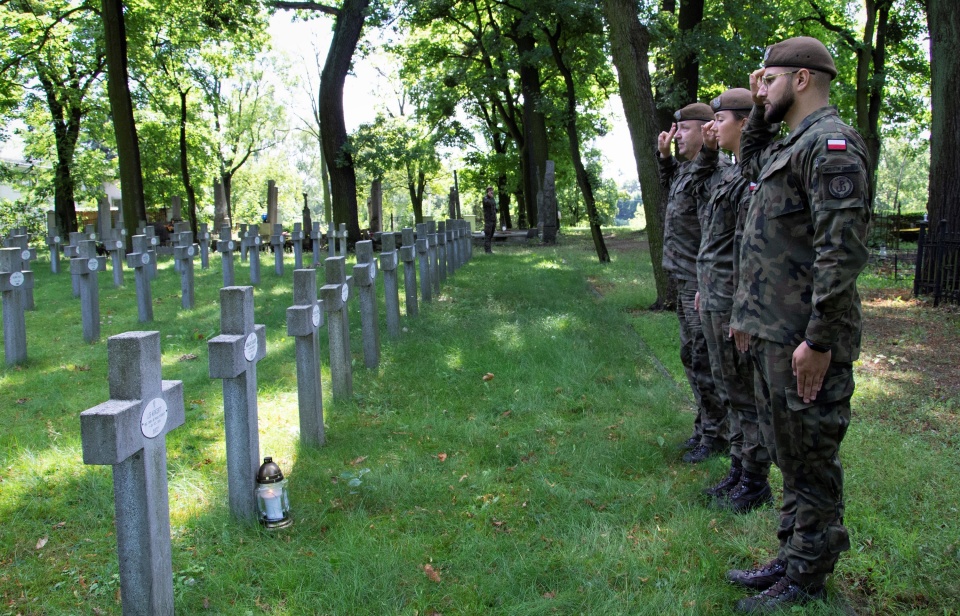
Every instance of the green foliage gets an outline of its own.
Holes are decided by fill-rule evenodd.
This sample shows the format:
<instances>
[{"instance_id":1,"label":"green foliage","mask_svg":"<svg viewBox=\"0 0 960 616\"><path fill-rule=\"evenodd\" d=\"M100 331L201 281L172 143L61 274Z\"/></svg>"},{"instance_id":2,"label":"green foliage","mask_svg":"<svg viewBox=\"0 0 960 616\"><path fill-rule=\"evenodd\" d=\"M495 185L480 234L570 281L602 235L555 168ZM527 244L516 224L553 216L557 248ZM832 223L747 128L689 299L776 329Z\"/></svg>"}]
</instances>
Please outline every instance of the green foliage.
<instances>
[{"instance_id":1,"label":"green foliage","mask_svg":"<svg viewBox=\"0 0 960 616\"><path fill-rule=\"evenodd\" d=\"M920 139L913 140L901 139L891 137L885 140L877 176L877 191L874 203L875 212L890 215L896 214L898 206L902 213L921 213L926 211L929 179L930 156L928 142Z\"/></svg>"}]
</instances>

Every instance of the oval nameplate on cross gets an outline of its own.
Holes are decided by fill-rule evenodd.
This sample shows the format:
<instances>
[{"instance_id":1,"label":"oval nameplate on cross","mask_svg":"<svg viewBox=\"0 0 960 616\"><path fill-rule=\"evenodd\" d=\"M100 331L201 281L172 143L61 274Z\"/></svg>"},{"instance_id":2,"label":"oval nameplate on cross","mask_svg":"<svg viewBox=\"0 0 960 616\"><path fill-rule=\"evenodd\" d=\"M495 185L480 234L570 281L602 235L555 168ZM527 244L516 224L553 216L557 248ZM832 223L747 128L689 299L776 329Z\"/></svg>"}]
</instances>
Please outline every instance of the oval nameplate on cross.
<instances>
[{"instance_id":1,"label":"oval nameplate on cross","mask_svg":"<svg viewBox=\"0 0 960 616\"><path fill-rule=\"evenodd\" d=\"M24 282L24 274L21 272L14 272L10 275L9 282L12 287L20 287Z\"/></svg>"},{"instance_id":2,"label":"oval nameplate on cross","mask_svg":"<svg viewBox=\"0 0 960 616\"><path fill-rule=\"evenodd\" d=\"M161 434L166 424L168 415L167 402L162 398L155 398L145 405L141 418L141 430L144 436L151 439L156 437Z\"/></svg>"},{"instance_id":3,"label":"oval nameplate on cross","mask_svg":"<svg viewBox=\"0 0 960 616\"><path fill-rule=\"evenodd\" d=\"M58 244L62 241L61 240L60 236L54 236L53 241L53 242Z\"/></svg>"},{"instance_id":4,"label":"oval nameplate on cross","mask_svg":"<svg viewBox=\"0 0 960 616\"><path fill-rule=\"evenodd\" d=\"M141 256L141 262L144 264L149 264L150 260L150 257L148 253L143 253Z\"/></svg>"},{"instance_id":5,"label":"oval nameplate on cross","mask_svg":"<svg viewBox=\"0 0 960 616\"><path fill-rule=\"evenodd\" d=\"M256 333L250 333L247 337L244 344L244 356L246 360L250 362L254 361L257 355L258 347L258 341Z\"/></svg>"},{"instance_id":6,"label":"oval nameplate on cross","mask_svg":"<svg viewBox=\"0 0 960 616\"><path fill-rule=\"evenodd\" d=\"M150 240L150 244L154 246L158 245L159 241L160 240L156 237L151 237Z\"/></svg>"},{"instance_id":7,"label":"oval nameplate on cross","mask_svg":"<svg viewBox=\"0 0 960 616\"><path fill-rule=\"evenodd\" d=\"M21 259L25 261L30 259L31 254L29 250L23 250L21 254Z\"/></svg>"},{"instance_id":8,"label":"oval nameplate on cross","mask_svg":"<svg viewBox=\"0 0 960 616\"><path fill-rule=\"evenodd\" d=\"M187 251L187 255L190 257L193 257L195 253L194 247L192 246L190 246Z\"/></svg>"},{"instance_id":9,"label":"oval nameplate on cross","mask_svg":"<svg viewBox=\"0 0 960 616\"><path fill-rule=\"evenodd\" d=\"M90 258L87 263L89 271L93 272L97 271L98 267L98 262L97 258Z\"/></svg>"},{"instance_id":10,"label":"oval nameplate on cross","mask_svg":"<svg viewBox=\"0 0 960 616\"><path fill-rule=\"evenodd\" d=\"M341 288L341 292L342 302L346 303L348 301L349 295L349 288L345 283Z\"/></svg>"},{"instance_id":11,"label":"oval nameplate on cross","mask_svg":"<svg viewBox=\"0 0 960 616\"><path fill-rule=\"evenodd\" d=\"M320 319L321 315L319 305L315 304L313 308L312 315L312 322L314 327L319 327L320 323Z\"/></svg>"},{"instance_id":12,"label":"oval nameplate on cross","mask_svg":"<svg viewBox=\"0 0 960 616\"><path fill-rule=\"evenodd\" d=\"M228 250L233 251L235 246L233 240L227 242L227 244Z\"/></svg>"}]
</instances>

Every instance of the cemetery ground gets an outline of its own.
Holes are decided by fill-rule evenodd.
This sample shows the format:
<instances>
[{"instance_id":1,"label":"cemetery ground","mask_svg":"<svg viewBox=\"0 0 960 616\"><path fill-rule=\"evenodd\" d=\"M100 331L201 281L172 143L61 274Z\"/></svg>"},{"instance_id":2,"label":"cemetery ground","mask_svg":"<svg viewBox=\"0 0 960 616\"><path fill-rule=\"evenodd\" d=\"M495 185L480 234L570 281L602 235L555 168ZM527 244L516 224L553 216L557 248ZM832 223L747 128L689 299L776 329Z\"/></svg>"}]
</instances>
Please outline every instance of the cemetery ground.
<instances>
[{"instance_id":1,"label":"cemetery ground","mask_svg":"<svg viewBox=\"0 0 960 616\"><path fill-rule=\"evenodd\" d=\"M321 335L327 444L320 449L299 446L294 340L285 335L285 311L292 303L292 255L283 279L266 272L255 292L256 322L266 324L268 354L258 365L261 455L276 459L288 477L294 526L272 533L234 521L228 510L221 385L207 376L207 340L219 333L220 257L197 273L195 309L180 309L179 280L168 258L153 284L155 322L139 325L131 275L120 290L100 276L102 338L90 346L82 340L79 301L71 297L69 274L52 275L45 260L35 263L37 311L27 313L28 364L0 371L0 614L120 614L111 470L81 463L79 413L108 399L106 338L133 329L160 331L164 379L183 380L187 422L167 435L175 601L178 614L723 614L745 593L723 581L726 569L767 561L775 551L776 512L771 508L738 516L709 508L699 491L726 474L727 461L717 457L698 467L684 464L674 446L690 434L693 406L678 359L676 316L645 310L655 299L648 258L637 233L618 231L608 240L613 264L597 264L588 233L565 233L557 247L496 247L492 257L478 251L413 318L402 317L403 334L395 341L383 336L381 364L375 372L362 367L357 302L350 300L355 394L349 401L331 401L325 334ZM829 583L830 599L806 614L957 614L960 603L960 313L909 298L908 283L870 271L861 278L866 318L853 421L842 450L852 545ZM247 265L237 262L237 284L247 282Z\"/></svg>"}]
</instances>

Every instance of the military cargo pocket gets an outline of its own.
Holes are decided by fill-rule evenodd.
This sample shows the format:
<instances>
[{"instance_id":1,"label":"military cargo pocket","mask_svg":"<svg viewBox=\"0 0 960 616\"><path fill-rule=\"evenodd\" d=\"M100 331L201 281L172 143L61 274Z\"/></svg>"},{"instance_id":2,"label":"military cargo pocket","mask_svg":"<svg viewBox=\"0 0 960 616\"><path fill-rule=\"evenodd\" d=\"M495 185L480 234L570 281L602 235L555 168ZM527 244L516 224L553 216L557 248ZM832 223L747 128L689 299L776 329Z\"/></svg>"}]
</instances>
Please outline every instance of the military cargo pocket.
<instances>
[{"instance_id":1,"label":"military cargo pocket","mask_svg":"<svg viewBox=\"0 0 960 616\"><path fill-rule=\"evenodd\" d=\"M826 546L828 551L832 554L839 554L850 549L850 545L849 534L845 527L838 525L830 525L826 530Z\"/></svg>"},{"instance_id":2,"label":"military cargo pocket","mask_svg":"<svg viewBox=\"0 0 960 616\"><path fill-rule=\"evenodd\" d=\"M790 435L790 447L798 458L813 459L828 459L835 455L849 425L850 419L849 400L854 390L852 371L848 369L826 377L816 399L808 403L798 396L796 389L791 387L783 388L788 408L785 419Z\"/></svg>"}]
</instances>

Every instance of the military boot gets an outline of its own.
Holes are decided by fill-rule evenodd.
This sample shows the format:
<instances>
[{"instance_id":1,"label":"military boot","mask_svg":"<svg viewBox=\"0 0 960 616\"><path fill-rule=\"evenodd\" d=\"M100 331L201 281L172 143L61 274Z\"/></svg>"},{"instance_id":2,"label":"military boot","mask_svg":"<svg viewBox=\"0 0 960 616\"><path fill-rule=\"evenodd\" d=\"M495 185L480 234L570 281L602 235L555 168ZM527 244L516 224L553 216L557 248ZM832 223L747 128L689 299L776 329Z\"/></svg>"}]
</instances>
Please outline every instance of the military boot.
<instances>
[{"instance_id":1,"label":"military boot","mask_svg":"<svg viewBox=\"0 0 960 616\"><path fill-rule=\"evenodd\" d=\"M731 467L727 476L717 484L702 491L705 495L716 498L723 498L735 488L739 484L742 474L742 464L740 458L731 455Z\"/></svg>"},{"instance_id":2,"label":"military boot","mask_svg":"<svg viewBox=\"0 0 960 616\"><path fill-rule=\"evenodd\" d=\"M700 442L700 437L695 434L676 446L677 451L687 451L692 449L696 447Z\"/></svg>"},{"instance_id":3,"label":"military boot","mask_svg":"<svg viewBox=\"0 0 960 616\"><path fill-rule=\"evenodd\" d=\"M775 584L759 594L738 601L735 608L737 612L744 613L766 614L783 610L790 611L793 606L800 606L812 601L824 599L826 595L825 588L821 586L813 587L803 587L785 575Z\"/></svg>"},{"instance_id":4,"label":"military boot","mask_svg":"<svg viewBox=\"0 0 960 616\"><path fill-rule=\"evenodd\" d=\"M729 493L728 500L721 506L734 513L745 513L773 502L772 491L766 476L753 473L744 470L739 485Z\"/></svg>"},{"instance_id":5,"label":"military boot","mask_svg":"<svg viewBox=\"0 0 960 616\"><path fill-rule=\"evenodd\" d=\"M764 565L758 568L745 570L728 570L726 576L729 582L748 588L760 590L764 590L772 586L785 576L787 566L785 561L779 559L775 559Z\"/></svg>"}]
</instances>

